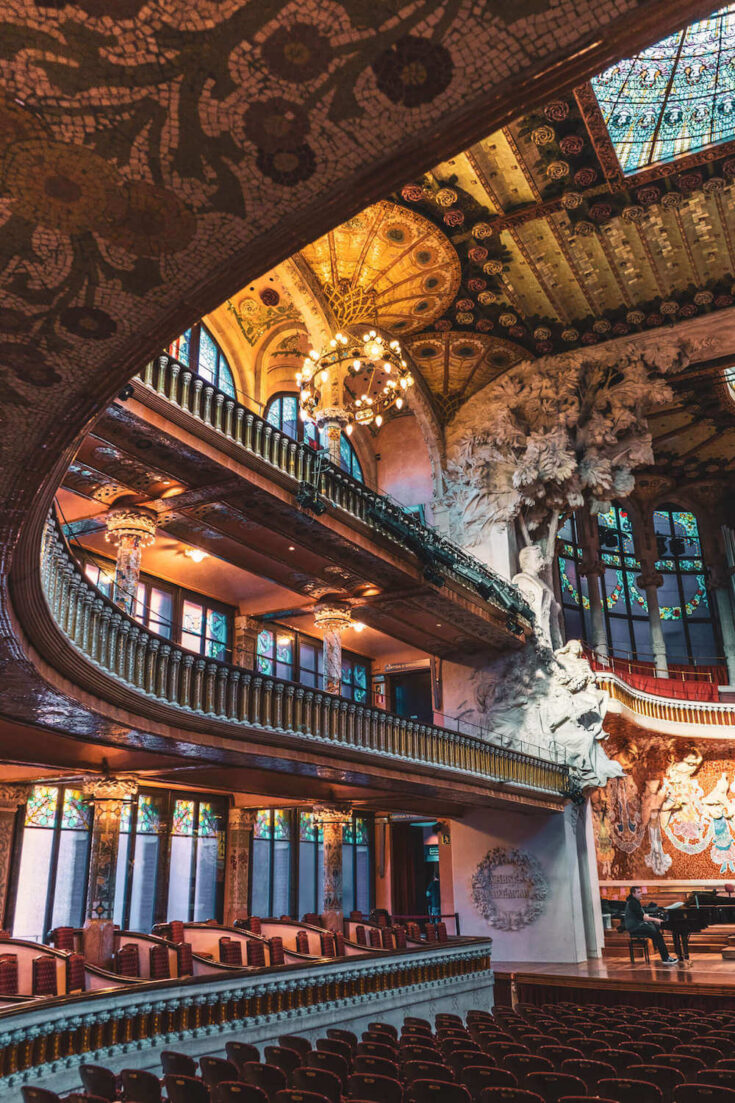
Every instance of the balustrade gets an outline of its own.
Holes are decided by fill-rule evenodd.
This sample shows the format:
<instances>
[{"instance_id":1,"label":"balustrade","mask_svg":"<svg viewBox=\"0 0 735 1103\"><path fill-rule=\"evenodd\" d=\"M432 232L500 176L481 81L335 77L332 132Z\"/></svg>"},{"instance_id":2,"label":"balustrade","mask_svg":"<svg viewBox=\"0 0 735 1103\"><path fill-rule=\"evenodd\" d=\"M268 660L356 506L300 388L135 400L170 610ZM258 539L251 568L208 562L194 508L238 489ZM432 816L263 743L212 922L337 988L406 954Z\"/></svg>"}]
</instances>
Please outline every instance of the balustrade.
<instances>
[{"instance_id":1,"label":"balustrade","mask_svg":"<svg viewBox=\"0 0 735 1103\"><path fill-rule=\"evenodd\" d=\"M166 704L233 724L303 736L319 742L459 772L491 782L505 782L560 795L569 791L569 767L515 750L503 748L486 739L432 725L422 725L362 704L358 707L334 695L318 690L308 690L277 678L264 678L226 663L200 658L151 632L119 610L86 579L71 556L57 523L51 517L46 525L42 549L41 573L48 605L59 629L94 665L138 691Z\"/></svg>"},{"instance_id":2,"label":"balustrade","mask_svg":"<svg viewBox=\"0 0 735 1103\"><path fill-rule=\"evenodd\" d=\"M516 588L472 556L461 550L435 530L385 496L372 491L325 459L320 465L317 492L332 505L412 551L425 551L437 569L513 614L531 620L531 613ZM317 471L317 453L306 443L296 441L187 370L167 354L148 364L138 378L147 387L210 428L233 440L248 452L298 482L314 485ZM234 418L234 437L230 430Z\"/></svg>"}]
</instances>

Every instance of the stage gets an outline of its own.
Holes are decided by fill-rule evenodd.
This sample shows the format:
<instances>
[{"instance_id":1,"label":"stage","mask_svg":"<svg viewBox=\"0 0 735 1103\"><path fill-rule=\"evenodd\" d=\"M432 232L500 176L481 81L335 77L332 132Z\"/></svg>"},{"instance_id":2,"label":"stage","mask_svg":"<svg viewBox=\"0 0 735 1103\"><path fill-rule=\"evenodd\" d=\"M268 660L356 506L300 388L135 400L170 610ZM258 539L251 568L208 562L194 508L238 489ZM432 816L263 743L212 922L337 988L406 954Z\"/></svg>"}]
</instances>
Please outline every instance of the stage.
<instances>
[{"instance_id":1,"label":"stage","mask_svg":"<svg viewBox=\"0 0 735 1103\"><path fill-rule=\"evenodd\" d=\"M713 1006L735 1011L735 961L726 961L714 954L693 954L689 963L664 967L652 953L650 964L640 963L633 965L626 959L592 959L580 964L559 964L492 961L497 1006L510 1006L516 1002L538 1004L567 1001L583 1004L594 1003L612 1006L627 1004L711 1010Z\"/></svg>"}]
</instances>

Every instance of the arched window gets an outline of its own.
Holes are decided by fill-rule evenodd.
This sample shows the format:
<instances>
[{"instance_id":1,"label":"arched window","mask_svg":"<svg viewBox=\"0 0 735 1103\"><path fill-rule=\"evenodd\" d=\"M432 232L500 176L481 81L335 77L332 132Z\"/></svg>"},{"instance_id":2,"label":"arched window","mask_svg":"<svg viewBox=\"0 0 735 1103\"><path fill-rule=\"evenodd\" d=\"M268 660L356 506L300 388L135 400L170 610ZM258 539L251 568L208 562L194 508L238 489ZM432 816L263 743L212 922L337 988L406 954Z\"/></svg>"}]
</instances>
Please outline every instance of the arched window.
<instances>
[{"instance_id":1,"label":"arched window","mask_svg":"<svg viewBox=\"0 0 735 1103\"><path fill-rule=\"evenodd\" d=\"M326 434L323 430L318 435L313 423L302 421L299 416L298 397L294 394L283 393L273 396L266 405L265 418L269 423L295 440L304 441L315 446L326 447ZM363 472L355 450L347 436L343 432L340 443L340 467L359 482L364 482Z\"/></svg>"},{"instance_id":2,"label":"arched window","mask_svg":"<svg viewBox=\"0 0 735 1103\"><path fill-rule=\"evenodd\" d=\"M589 604L587 578L579 575L578 565L583 553L578 538L576 516L570 516L559 529L560 544L558 562L561 595L566 635L568 639L581 639L586 641L590 639L589 624Z\"/></svg>"},{"instance_id":3,"label":"arched window","mask_svg":"<svg viewBox=\"0 0 735 1103\"><path fill-rule=\"evenodd\" d=\"M208 329L201 323L197 323L186 331L169 346L168 351L170 355L218 389L233 398L237 397L233 376L227 359Z\"/></svg>"},{"instance_id":4,"label":"arched window","mask_svg":"<svg viewBox=\"0 0 735 1103\"><path fill-rule=\"evenodd\" d=\"M600 580L602 600L609 646L612 652L621 656L631 655L639 660L651 661L653 656L648 618L648 607L645 592L638 587L636 580L640 573L640 566L635 556L631 515L624 508L614 505L607 512L598 516L600 550L604 570Z\"/></svg>"},{"instance_id":5,"label":"arched window","mask_svg":"<svg viewBox=\"0 0 735 1103\"><path fill-rule=\"evenodd\" d=\"M717 637L713 613L705 583L705 567L696 519L693 513L679 510L675 506L666 505L655 511L653 516L658 548L659 559L656 566L663 576L664 582L658 593L661 619L668 657L672 662L712 664L718 654Z\"/></svg>"}]
</instances>

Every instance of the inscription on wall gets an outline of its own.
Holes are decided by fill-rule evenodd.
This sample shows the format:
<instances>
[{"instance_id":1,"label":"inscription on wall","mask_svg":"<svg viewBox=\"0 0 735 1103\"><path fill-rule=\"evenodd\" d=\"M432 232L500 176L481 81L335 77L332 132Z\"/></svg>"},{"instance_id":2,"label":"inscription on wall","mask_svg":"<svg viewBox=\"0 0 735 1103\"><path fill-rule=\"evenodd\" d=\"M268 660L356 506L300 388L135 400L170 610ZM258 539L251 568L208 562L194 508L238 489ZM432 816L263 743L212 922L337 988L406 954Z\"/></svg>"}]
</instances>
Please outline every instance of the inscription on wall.
<instances>
[{"instance_id":1,"label":"inscription on wall","mask_svg":"<svg viewBox=\"0 0 735 1103\"><path fill-rule=\"evenodd\" d=\"M534 857L516 849L510 850L498 847L489 851L479 864L472 878L471 896L475 907L492 928L502 931L516 931L532 924L544 912L548 890L548 884L540 865Z\"/></svg>"}]
</instances>

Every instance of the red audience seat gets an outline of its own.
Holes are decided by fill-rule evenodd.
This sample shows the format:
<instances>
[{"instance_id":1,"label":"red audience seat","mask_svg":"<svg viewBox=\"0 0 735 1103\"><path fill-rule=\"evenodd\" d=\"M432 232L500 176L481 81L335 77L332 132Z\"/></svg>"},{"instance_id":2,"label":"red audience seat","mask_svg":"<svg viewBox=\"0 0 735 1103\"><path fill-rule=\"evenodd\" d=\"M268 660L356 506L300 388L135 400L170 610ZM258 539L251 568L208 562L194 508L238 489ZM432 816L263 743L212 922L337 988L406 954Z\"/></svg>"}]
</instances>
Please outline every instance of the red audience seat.
<instances>
[{"instance_id":1,"label":"red audience seat","mask_svg":"<svg viewBox=\"0 0 735 1103\"><path fill-rule=\"evenodd\" d=\"M177 959L178 977L193 975L193 953L191 944L183 942L176 944Z\"/></svg>"},{"instance_id":2,"label":"red audience seat","mask_svg":"<svg viewBox=\"0 0 735 1103\"><path fill-rule=\"evenodd\" d=\"M170 978L169 952L167 947L159 944L151 947L149 951L149 971L151 979L155 980Z\"/></svg>"},{"instance_id":3,"label":"red audience seat","mask_svg":"<svg viewBox=\"0 0 735 1103\"><path fill-rule=\"evenodd\" d=\"M288 1034L279 1036L278 1043L281 1047L294 1050L301 1055L302 1061L307 1054L312 1051L312 1046L310 1041L306 1038L299 1035ZM252 1060L258 1060L255 1056Z\"/></svg>"},{"instance_id":4,"label":"red audience seat","mask_svg":"<svg viewBox=\"0 0 735 1103\"><path fill-rule=\"evenodd\" d=\"M32 993L37 996L57 995L57 960L47 955L42 955L33 959L32 966Z\"/></svg>"},{"instance_id":5,"label":"red audience seat","mask_svg":"<svg viewBox=\"0 0 735 1103\"><path fill-rule=\"evenodd\" d=\"M344 935L340 932L334 932L335 954L338 957L345 957L345 940Z\"/></svg>"},{"instance_id":6,"label":"red audience seat","mask_svg":"<svg viewBox=\"0 0 735 1103\"><path fill-rule=\"evenodd\" d=\"M308 955L310 952L309 939L308 932L299 929L296 936L296 951L299 953Z\"/></svg>"},{"instance_id":7,"label":"red audience seat","mask_svg":"<svg viewBox=\"0 0 735 1103\"><path fill-rule=\"evenodd\" d=\"M334 936L331 931L325 931L320 934L321 948L321 953L323 957L333 958L335 955L335 945Z\"/></svg>"},{"instance_id":8,"label":"red audience seat","mask_svg":"<svg viewBox=\"0 0 735 1103\"><path fill-rule=\"evenodd\" d=\"M358 925L355 929L355 940L358 945L367 946L367 939L365 927L362 925Z\"/></svg>"},{"instance_id":9,"label":"red audience seat","mask_svg":"<svg viewBox=\"0 0 735 1103\"><path fill-rule=\"evenodd\" d=\"M262 934L262 926L261 917L252 915L247 920L247 927L251 933L259 935Z\"/></svg>"},{"instance_id":10,"label":"red audience seat","mask_svg":"<svg viewBox=\"0 0 735 1103\"><path fill-rule=\"evenodd\" d=\"M242 1083L238 1081L233 1082L223 1081L216 1088L211 1103L269 1103L268 1097L263 1090L255 1086Z\"/></svg>"},{"instance_id":11,"label":"red audience seat","mask_svg":"<svg viewBox=\"0 0 735 1103\"><path fill-rule=\"evenodd\" d=\"M140 976L139 953L137 944L128 943L122 946L114 955L115 966L115 970L119 975L136 978Z\"/></svg>"},{"instance_id":12,"label":"red audience seat","mask_svg":"<svg viewBox=\"0 0 735 1103\"><path fill-rule=\"evenodd\" d=\"M327 1037L341 1041L350 1046L353 1051L358 1043L357 1037L353 1032L339 1028L329 1028L327 1031Z\"/></svg>"},{"instance_id":13,"label":"red audience seat","mask_svg":"<svg viewBox=\"0 0 735 1103\"><path fill-rule=\"evenodd\" d=\"M170 1103L210 1103L209 1090L203 1081L195 1078L182 1075L167 1074L164 1079L167 1096Z\"/></svg>"},{"instance_id":14,"label":"red audience seat","mask_svg":"<svg viewBox=\"0 0 735 1103\"><path fill-rule=\"evenodd\" d=\"M287 1086L287 1077L283 1069L273 1065L257 1063L245 1063L240 1070L240 1078L244 1082L261 1088L270 1100L274 1099L277 1093Z\"/></svg>"},{"instance_id":15,"label":"red audience seat","mask_svg":"<svg viewBox=\"0 0 735 1103\"><path fill-rule=\"evenodd\" d=\"M674 1103L735 1103L735 1090L713 1085L698 1083L681 1085L674 1090L673 1099Z\"/></svg>"},{"instance_id":16,"label":"red audience seat","mask_svg":"<svg viewBox=\"0 0 735 1103\"><path fill-rule=\"evenodd\" d=\"M726 1055L720 1049L709 1046L691 1043L685 1043L687 1044L674 1046L673 1054L682 1054L692 1056L701 1059L705 1065L714 1065Z\"/></svg>"},{"instance_id":17,"label":"red audience seat","mask_svg":"<svg viewBox=\"0 0 735 1103\"><path fill-rule=\"evenodd\" d=\"M58 1094L50 1090L33 1086L22 1086L21 1091L24 1103L62 1103L61 1099Z\"/></svg>"},{"instance_id":18,"label":"red audience seat","mask_svg":"<svg viewBox=\"0 0 735 1103\"><path fill-rule=\"evenodd\" d=\"M701 1058L686 1054L671 1052L673 1053L656 1056L650 1063L654 1065L664 1065L669 1067L677 1068L684 1076L686 1082L695 1081L700 1070L706 1067L706 1063Z\"/></svg>"},{"instance_id":19,"label":"red audience seat","mask_svg":"<svg viewBox=\"0 0 735 1103\"><path fill-rule=\"evenodd\" d=\"M281 965L285 963L285 957L283 943L283 939L279 936L274 936L269 939L270 962L271 966L277 965Z\"/></svg>"},{"instance_id":20,"label":"red audience seat","mask_svg":"<svg viewBox=\"0 0 735 1103\"><path fill-rule=\"evenodd\" d=\"M369 927L369 943L371 948L381 948L382 943L380 930L374 927Z\"/></svg>"},{"instance_id":21,"label":"red audience seat","mask_svg":"<svg viewBox=\"0 0 735 1103\"><path fill-rule=\"evenodd\" d=\"M436 1062L410 1061L403 1066L403 1078L405 1083L410 1084L418 1080L433 1080L448 1083L454 1082L454 1075L451 1069Z\"/></svg>"},{"instance_id":22,"label":"red audience seat","mask_svg":"<svg viewBox=\"0 0 735 1103\"><path fill-rule=\"evenodd\" d=\"M585 1055L576 1047L557 1045L545 1045L539 1046L536 1051L539 1055L548 1058L554 1064L555 1068L560 1069L563 1061L569 1059L581 1058Z\"/></svg>"},{"instance_id":23,"label":"red audience seat","mask_svg":"<svg viewBox=\"0 0 735 1103\"><path fill-rule=\"evenodd\" d=\"M321 917L315 913L306 913L303 918L303 922L311 926L320 927L321 925Z\"/></svg>"},{"instance_id":24,"label":"red audience seat","mask_svg":"<svg viewBox=\"0 0 735 1103\"><path fill-rule=\"evenodd\" d=\"M342 1086L340 1078L329 1071L310 1067L300 1067L293 1070L291 1083L294 1088L304 1091L319 1093L328 1099L330 1103L341 1103L341 1092Z\"/></svg>"},{"instance_id":25,"label":"red audience seat","mask_svg":"<svg viewBox=\"0 0 735 1103\"><path fill-rule=\"evenodd\" d=\"M242 944L239 940L235 940L228 936L224 936L219 939L219 950L220 962L230 965L234 965L238 966L242 965Z\"/></svg>"},{"instance_id":26,"label":"red audience seat","mask_svg":"<svg viewBox=\"0 0 735 1103\"><path fill-rule=\"evenodd\" d=\"M353 1061L353 1072L357 1074L363 1074L371 1076L385 1077L391 1079L400 1080L400 1072L398 1064L387 1059L365 1055L356 1055Z\"/></svg>"},{"instance_id":27,"label":"red audience seat","mask_svg":"<svg viewBox=\"0 0 735 1103\"><path fill-rule=\"evenodd\" d=\"M121 1076L125 1099L141 1103L161 1103L161 1081L152 1073L144 1070L132 1069L123 1069Z\"/></svg>"},{"instance_id":28,"label":"red audience seat","mask_svg":"<svg viewBox=\"0 0 735 1103\"><path fill-rule=\"evenodd\" d=\"M75 949L74 940L74 928L70 926L61 926L52 930L50 935L51 943L56 949L66 951L72 951Z\"/></svg>"},{"instance_id":29,"label":"red audience seat","mask_svg":"<svg viewBox=\"0 0 735 1103\"><path fill-rule=\"evenodd\" d=\"M595 1095L597 1086L600 1079L614 1079L616 1074L614 1067L608 1063L584 1058L569 1059L562 1062L561 1071L567 1074L576 1076L583 1080L589 1093Z\"/></svg>"},{"instance_id":30,"label":"red audience seat","mask_svg":"<svg viewBox=\"0 0 735 1103\"><path fill-rule=\"evenodd\" d=\"M654 1084L661 1088L665 1099L670 1100L675 1087L685 1082L684 1074L679 1070L662 1065L642 1064L628 1066L627 1076L631 1079L649 1082Z\"/></svg>"},{"instance_id":31,"label":"red audience seat","mask_svg":"<svg viewBox=\"0 0 735 1103\"><path fill-rule=\"evenodd\" d=\"M171 941L177 944L183 943L185 936L184 925L182 921L178 920L171 920L168 925L169 932L168 936Z\"/></svg>"},{"instance_id":32,"label":"red audience seat","mask_svg":"<svg viewBox=\"0 0 735 1103\"><path fill-rule=\"evenodd\" d=\"M377 1042L371 1041L361 1041L355 1048L355 1055L366 1055L383 1058L389 1060L394 1060L396 1056L396 1052L394 1047L385 1035L376 1035L383 1040ZM431 1051L433 1060L435 1056L434 1051Z\"/></svg>"},{"instance_id":33,"label":"red audience seat","mask_svg":"<svg viewBox=\"0 0 735 1103\"><path fill-rule=\"evenodd\" d=\"M253 1044L236 1041L228 1041L225 1046L226 1055L228 1060L232 1062L239 1071L245 1064L253 1062L257 1063L261 1060L258 1048Z\"/></svg>"},{"instance_id":34,"label":"red audience seat","mask_svg":"<svg viewBox=\"0 0 735 1103\"><path fill-rule=\"evenodd\" d=\"M409 1099L416 1103L471 1103L470 1095L466 1088L461 1085L434 1080L421 1080L413 1082L408 1093Z\"/></svg>"},{"instance_id":35,"label":"red audience seat","mask_svg":"<svg viewBox=\"0 0 735 1103\"><path fill-rule=\"evenodd\" d=\"M384 949L394 949L394 944L393 933L391 929L387 927L381 929L380 933L381 937L381 944Z\"/></svg>"},{"instance_id":36,"label":"red audience seat","mask_svg":"<svg viewBox=\"0 0 735 1103\"><path fill-rule=\"evenodd\" d=\"M197 1061L189 1055L174 1051L162 1051L160 1055L161 1065L165 1076L182 1076L186 1078L195 1078L197 1071Z\"/></svg>"},{"instance_id":37,"label":"red audience seat","mask_svg":"<svg viewBox=\"0 0 735 1103\"><path fill-rule=\"evenodd\" d=\"M621 1103L662 1103L663 1094L660 1088L649 1082L620 1077L613 1079L602 1079L598 1081L597 1088L598 1094Z\"/></svg>"},{"instance_id":38,"label":"red audience seat","mask_svg":"<svg viewBox=\"0 0 735 1103\"><path fill-rule=\"evenodd\" d=\"M436 933L437 941L441 943L448 941L448 935L446 925L443 921L436 924Z\"/></svg>"},{"instance_id":39,"label":"red audience seat","mask_svg":"<svg viewBox=\"0 0 735 1103\"><path fill-rule=\"evenodd\" d=\"M403 1090L401 1084L396 1080L387 1077L368 1074L354 1073L349 1079L349 1095L351 1099L365 1101L369 1103L403 1103Z\"/></svg>"},{"instance_id":40,"label":"red audience seat","mask_svg":"<svg viewBox=\"0 0 735 1103\"><path fill-rule=\"evenodd\" d=\"M553 1072L553 1064L547 1059L538 1055L522 1053L511 1053L506 1056L502 1064L515 1076L522 1087L526 1076L534 1072Z\"/></svg>"},{"instance_id":41,"label":"red audience seat","mask_svg":"<svg viewBox=\"0 0 735 1103\"><path fill-rule=\"evenodd\" d=\"M265 1046L264 1053L266 1063L279 1067L284 1071L287 1077L290 1077L294 1070L302 1065L302 1055L293 1049L279 1046Z\"/></svg>"},{"instance_id":42,"label":"red audience seat","mask_svg":"<svg viewBox=\"0 0 735 1103\"><path fill-rule=\"evenodd\" d=\"M459 1072L457 1077L458 1081L468 1089L473 1100L479 1100L482 1091L490 1087L517 1087L517 1082L512 1073L505 1069L497 1067L474 1066L467 1067Z\"/></svg>"},{"instance_id":43,"label":"red audience seat","mask_svg":"<svg viewBox=\"0 0 735 1103\"><path fill-rule=\"evenodd\" d=\"M349 1073L349 1064L348 1059L339 1054L320 1050L315 1050L304 1057L304 1066L309 1067L320 1068L325 1069L338 1075L343 1084L346 1085Z\"/></svg>"},{"instance_id":44,"label":"red audience seat","mask_svg":"<svg viewBox=\"0 0 735 1103\"><path fill-rule=\"evenodd\" d=\"M480 1099L481 1103L544 1103L542 1097L525 1089L515 1088L497 1088L485 1089L481 1094Z\"/></svg>"},{"instance_id":45,"label":"red audience seat","mask_svg":"<svg viewBox=\"0 0 735 1103\"><path fill-rule=\"evenodd\" d=\"M562 1097L570 1095L584 1095L586 1091L585 1084L580 1078L562 1073L543 1071L529 1073L526 1078L525 1085L526 1089L536 1093L541 1096L545 1103L557 1103Z\"/></svg>"},{"instance_id":46,"label":"red audience seat","mask_svg":"<svg viewBox=\"0 0 735 1103\"><path fill-rule=\"evenodd\" d=\"M118 1098L116 1077L110 1070L102 1066L87 1064L80 1064L79 1069L80 1076L85 1092L99 1096L111 1102Z\"/></svg>"},{"instance_id":47,"label":"red audience seat","mask_svg":"<svg viewBox=\"0 0 735 1103\"><path fill-rule=\"evenodd\" d=\"M0 954L0 994L5 995L18 995L18 962L17 955L13 954Z\"/></svg>"},{"instance_id":48,"label":"red audience seat","mask_svg":"<svg viewBox=\"0 0 735 1103\"><path fill-rule=\"evenodd\" d=\"M697 1076L697 1082L724 1087L730 1089L735 1089L735 1070L719 1068L715 1068L705 1069L700 1071Z\"/></svg>"},{"instance_id":49,"label":"red audience seat","mask_svg":"<svg viewBox=\"0 0 735 1103\"><path fill-rule=\"evenodd\" d=\"M368 1024L368 1029L372 1031L379 1031L391 1035L394 1040L398 1041L398 1031L396 1027L389 1023L377 1022L372 1022Z\"/></svg>"},{"instance_id":50,"label":"red audience seat","mask_svg":"<svg viewBox=\"0 0 735 1103\"><path fill-rule=\"evenodd\" d=\"M394 928L395 949L402 949L407 947L407 932L405 926L399 926Z\"/></svg>"},{"instance_id":51,"label":"red audience seat","mask_svg":"<svg viewBox=\"0 0 735 1103\"><path fill-rule=\"evenodd\" d=\"M68 993L83 991L85 987L85 975L84 958L82 954L74 952L69 954L66 965L66 988Z\"/></svg>"},{"instance_id":52,"label":"red audience seat","mask_svg":"<svg viewBox=\"0 0 735 1103\"><path fill-rule=\"evenodd\" d=\"M259 941L249 939L246 944L247 964L252 967L265 967L266 963L265 958L265 944Z\"/></svg>"}]
</instances>

